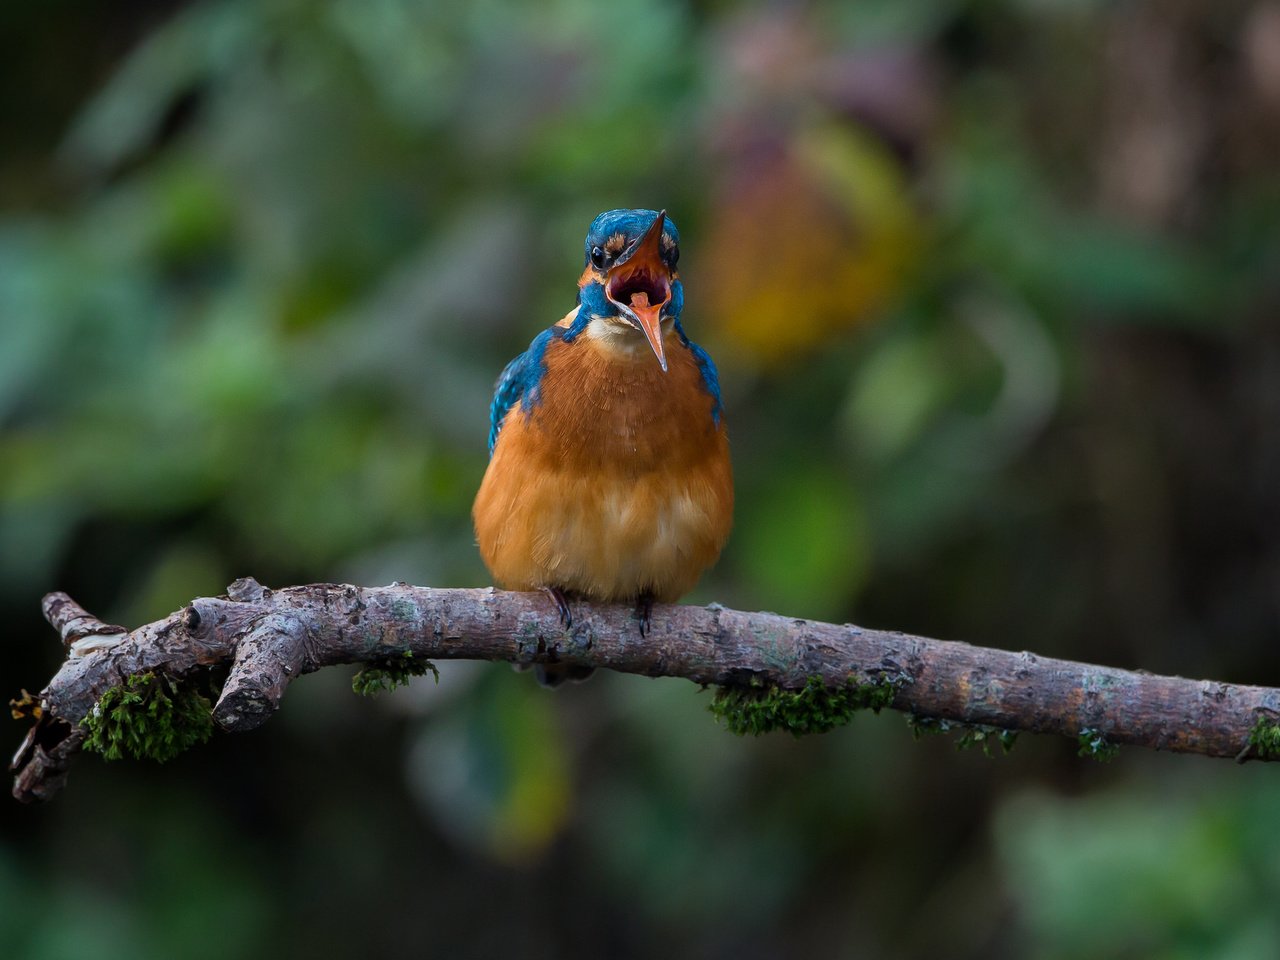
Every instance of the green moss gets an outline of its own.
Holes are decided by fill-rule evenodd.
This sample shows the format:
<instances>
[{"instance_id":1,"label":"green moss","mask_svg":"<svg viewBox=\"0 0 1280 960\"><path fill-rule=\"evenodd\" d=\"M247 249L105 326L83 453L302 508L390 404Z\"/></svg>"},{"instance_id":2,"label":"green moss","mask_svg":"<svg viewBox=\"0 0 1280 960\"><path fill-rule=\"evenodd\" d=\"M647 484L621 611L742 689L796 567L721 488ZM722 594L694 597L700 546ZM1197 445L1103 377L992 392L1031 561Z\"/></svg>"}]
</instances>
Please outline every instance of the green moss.
<instances>
[{"instance_id":1,"label":"green moss","mask_svg":"<svg viewBox=\"0 0 1280 960\"><path fill-rule=\"evenodd\" d=\"M209 738L213 730L212 703L189 683L181 683L166 675L149 672L130 676L123 685L109 689L81 722L89 730L83 748L100 753L106 760L116 760L126 756L163 762L171 759Z\"/></svg>"},{"instance_id":2,"label":"green moss","mask_svg":"<svg viewBox=\"0 0 1280 960\"><path fill-rule=\"evenodd\" d=\"M352 677L352 688L355 693L365 696L374 696L383 692L389 692L400 686L407 685L412 677L425 675L430 672L438 683L439 677L438 671L433 663L427 660L415 660L412 651L405 651L403 654L371 661Z\"/></svg>"},{"instance_id":3,"label":"green moss","mask_svg":"<svg viewBox=\"0 0 1280 960\"><path fill-rule=\"evenodd\" d=\"M868 709L876 712L892 703L895 695L907 680L905 675L883 677L862 683L852 679L842 686L827 686L819 676L809 677L804 687L796 690L764 685L757 681L746 687L719 687L709 707L710 711L735 734L755 736L776 730L787 730L797 737L813 733L822 733L849 722L857 711Z\"/></svg>"},{"instance_id":4,"label":"green moss","mask_svg":"<svg viewBox=\"0 0 1280 960\"><path fill-rule=\"evenodd\" d=\"M956 740L957 750L964 750L979 746L986 757L991 755L992 746L998 744L1002 753L1006 754L1010 752L1017 738L1017 732L991 725L981 724L967 725Z\"/></svg>"},{"instance_id":5,"label":"green moss","mask_svg":"<svg viewBox=\"0 0 1280 960\"><path fill-rule=\"evenodd\" d=\"M992 748L998 744L1002 753L1007 754L1012 750L1018 735L1017 731L986 724L973 724L936 718L924 717L909 714L906 719L916 740L925 735L945 735L953 732L957 733L955 744L957 750L965 750L975 747L980 747L985 756L992 756Z\"/></svg>"},{"instance_id":6,"label":"green moss","mask_svg":"<svg viewBox=\"0 0 1280 960\"><path fill-rule=\"evenodd\" d=\"M1280 758L1280 723L1269 720L1265 717L1259 717L1249 735L1248 742L1253 748L1257 756L1262 759L1273 759Z\"/></svg>"},{"instance_id":7,"label":"green moss","mask_svg":"<svg viewBox=\"0 0 1280 960\"><path fill-rule=\"evenodd\" d=\"M924 717L909 713L906 717L906 721L912 733L914 739L919 740L928 735L945 735L964 726L963 724L944 719L929 717Z\"/></svg>"},{"instance_id":8,"label":"green moss","mask_svg":"<svg viewBox=\"0 0 1280 960\"><path fill-rule=\"evenodd\" d=\"M1089 757L1102 762L1108 762L1116 757L1119 752L1119 746L1107 741L1101 732L1093 728L1085 727L1077 735L1078 755L1082 757Z\"/></svg>"}]
</instances>

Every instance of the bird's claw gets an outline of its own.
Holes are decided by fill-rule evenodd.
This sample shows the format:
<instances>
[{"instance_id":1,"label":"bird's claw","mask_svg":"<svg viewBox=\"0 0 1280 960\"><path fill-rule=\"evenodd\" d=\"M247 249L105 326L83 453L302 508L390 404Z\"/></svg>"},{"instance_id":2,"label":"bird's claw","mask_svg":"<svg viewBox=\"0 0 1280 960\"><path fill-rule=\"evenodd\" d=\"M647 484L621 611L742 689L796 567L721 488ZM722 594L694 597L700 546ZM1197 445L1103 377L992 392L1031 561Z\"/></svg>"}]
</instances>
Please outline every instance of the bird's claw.
<instances>
[{"instance_id":1,"label":"bird's claw","mask_svg":"<svg viewBox=\"0 0 1280 960\"><path fill-rule=\"evenodd\" d=\"M559 618L565 629L571 628L572 624L572 615L565 594L560 588L552 586L542 588L552 599L555 603L557 607Z\"/></svg>"},{"instance_id":2,"label":"bird's claw","mask_svg":"<svg viewBox=\"0 0 1280 960\"><path fill-rule=\"evenodd\" d=\"M646 637L649 631L651 623L651 616L653 604L653 599L652 595L646 594L642 594L638 600L636 606L636 615L639 621L639 627L641 638Z\"/></svg>"}]
</instances>

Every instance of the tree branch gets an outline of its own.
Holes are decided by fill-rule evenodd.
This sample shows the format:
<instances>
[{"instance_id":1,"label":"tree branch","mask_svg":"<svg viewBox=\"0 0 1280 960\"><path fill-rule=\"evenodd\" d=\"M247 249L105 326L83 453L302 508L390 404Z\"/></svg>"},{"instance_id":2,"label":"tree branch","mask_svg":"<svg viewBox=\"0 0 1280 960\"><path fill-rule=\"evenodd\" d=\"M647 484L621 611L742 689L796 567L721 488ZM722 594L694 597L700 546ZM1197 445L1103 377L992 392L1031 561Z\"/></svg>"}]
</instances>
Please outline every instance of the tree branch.
<instances>
[{"instance_id":1,"label":"tree branch","mask_svg":"<svg viewBox=\"0 0 1280 960\"><path fill-rule=\"evenodd\" d=\"M343 663L383 663L410 652L415 659L478 659L516 663L561 662L732 687L802 689L813 677L832 688L893 678L892 707L923 718L1018 731L1044 732L1238 760L1274 757L1280 689L1159 676L888 632L721 608L655 605L648 634L642 639L631 609L575 603L572 629L563 629L553 605L541 594L415 587L400 583L378 589L320 583L271 591L246 578L231 585L226 596L197 599L181 611L132 631L99 622L63 593L50 594L44 601L45 616L63 638L68 658L39 696L14 702L14 714L36 719L13 759L14 795L22 800L47 799L63 785L68 765L87 737L83 722L107 692L139 674L158 673L182 682L218 666L230 670L212 714L219 725L233 731L251 730L267 720L295 676Z\"/></svg>"}]
</instances>

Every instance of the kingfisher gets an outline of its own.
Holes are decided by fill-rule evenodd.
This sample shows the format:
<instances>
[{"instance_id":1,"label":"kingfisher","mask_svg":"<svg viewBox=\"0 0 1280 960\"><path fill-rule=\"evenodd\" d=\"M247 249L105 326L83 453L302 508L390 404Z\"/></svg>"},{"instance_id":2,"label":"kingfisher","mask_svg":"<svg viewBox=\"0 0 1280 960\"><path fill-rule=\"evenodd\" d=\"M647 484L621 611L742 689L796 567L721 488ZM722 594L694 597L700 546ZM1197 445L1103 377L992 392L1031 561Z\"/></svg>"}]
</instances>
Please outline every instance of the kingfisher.
<instances>
[{"instance_id":1,"label":"kingfisher","mask_svg":"<svg viewBox=\"0 0 1280 960\"><path fill-rule=\"evenodd\" d=\"M681 322L684 294L678 271L679 233L664 211L619 208L599 214L588 229L575 309L534 339L527 350L507 364L497 382L490 410L489 463L472 510L480 553L495 582L506 589L548 592L566 628L572 623L569 599L635 604L641 635L647 631L653 602L673 602L689 591L718 557L731 529L733 504L732 469L717 370L709 355L686 335ZM539 681L548 686L590 675L591 669L552 663L535 666Z\"/></svg>"}]
</instances>

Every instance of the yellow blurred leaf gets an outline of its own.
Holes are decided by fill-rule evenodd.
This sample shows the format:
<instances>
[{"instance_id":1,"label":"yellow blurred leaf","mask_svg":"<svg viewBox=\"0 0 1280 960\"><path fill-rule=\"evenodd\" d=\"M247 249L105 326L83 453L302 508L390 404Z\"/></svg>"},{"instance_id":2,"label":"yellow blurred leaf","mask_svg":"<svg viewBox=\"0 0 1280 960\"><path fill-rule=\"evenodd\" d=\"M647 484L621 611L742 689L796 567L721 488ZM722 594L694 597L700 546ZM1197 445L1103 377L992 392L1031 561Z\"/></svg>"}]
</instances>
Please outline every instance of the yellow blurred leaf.
<instances>
[{"instance_id":1,"label":"yellow blurred leaf","mask_svg":"<svg viewBox=\"0 0 1280 960\"><path fill-rule=\"evenodd\" d=\"M911 202L903 170L884 145L870 135L850 125L830 123L809 128L774 155L753 161L717 205L707 247L711 258L706 273L710 320L729 342L761 366L780 363L816 349L830 337L840 335L869 321L901 286L920 249L921 227Z\"/></svg>"}]
</instances>

